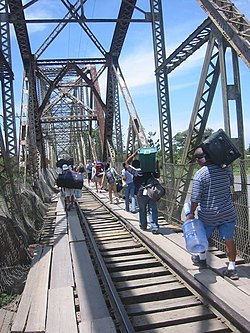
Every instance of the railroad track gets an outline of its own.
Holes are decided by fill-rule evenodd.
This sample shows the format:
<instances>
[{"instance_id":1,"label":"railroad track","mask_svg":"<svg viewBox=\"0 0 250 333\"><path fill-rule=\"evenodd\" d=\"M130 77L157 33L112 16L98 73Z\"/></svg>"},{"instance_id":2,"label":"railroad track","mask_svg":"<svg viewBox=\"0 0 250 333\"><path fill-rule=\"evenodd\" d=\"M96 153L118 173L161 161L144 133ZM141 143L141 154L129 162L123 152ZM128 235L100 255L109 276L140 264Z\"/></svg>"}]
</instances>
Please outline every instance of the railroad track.
<instances>
[{"instance_id":1,"label":"railroad track","mask_svg":"<svg viewBox=\"0 0 250 333\"><path fill-rule=\"evenodd\" d=\"M110 310L118 332L148 332L152 333L165 332L191 333L214 332L250 332L242 319L222 302L212 295L193 278L188 275L178 263L171 260L157 248L144 239L142 234L125 221L117 216L94 195L84 188L84 201L79 207L79 213L83 229L88 241L94 262L100 275L101 282L108 296L107 301L110 305Z\"/></svg>"}]
</instances>

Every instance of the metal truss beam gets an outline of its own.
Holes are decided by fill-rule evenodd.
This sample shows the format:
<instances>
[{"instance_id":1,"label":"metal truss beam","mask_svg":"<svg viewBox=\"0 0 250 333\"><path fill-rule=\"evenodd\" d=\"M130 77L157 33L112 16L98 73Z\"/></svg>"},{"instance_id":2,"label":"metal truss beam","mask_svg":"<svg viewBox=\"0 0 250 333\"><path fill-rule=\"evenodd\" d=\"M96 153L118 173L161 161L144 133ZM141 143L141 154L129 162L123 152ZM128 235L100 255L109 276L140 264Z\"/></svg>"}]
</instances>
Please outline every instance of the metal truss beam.
<instances>
[{"instance_id":1,"label":"metal truss beam","mask_svg":"<svg viewBox=\"0 0 250 333\"><path fill-rule=\"evenodd\" d=\"M10 38L9 23L7 20L8 13L7 0L0 0L0 11L1 15L6 17L6 21L1 20L0 25L0 34L1 56L2 59L1 64L1 84L3 115L5 146L6 152L11 156L17 156L17 140L16 133L15 116L14 99L13 80L11 58Z\"/></svg>"},{"instance_id":2,"label":"metal truss beam","mask_svg":"<svg viewBox=\"0 0 250 333\"><path fill-rule=\"evenodd\" d=\"M165 67L168 74L172 72L176 68L180 65L189 57L203 45L208 41L211 30L211 20L208 18L181 44L181 45L156 69L156 74Z\"/></svg>"},{"instance_id":3,"label":"metal truss beam","mask_svg":"<svg viewBox=\"0 0 250 333\"><path fill-rule=\"evenodd\" d=\"M137 0L129 0L127 1L122 1L119 12L118 16L118 20L115 28L109 52L107 65L108 67L107 81L107 85L106 106L107 104L105 119L105 126L104 141L112 145L113 128L114 116L115 115L115 119L119 119L118 113L120 113L120 110L118 110L118 96L115 95L117 91L117 82L115 82L114 77L113 66L118 67L118 59L120 55L130 23L135 7ZM108 147L104 147L103 156L105 160L107 153ZM122 135L117 132L119 129L117 126L116 132L117 139L120 141L119 137Z\"/></svg>"},{"instance_id":4,"label":"metal truss beam","mask_svg":"<svg viewBox=\"0 0 250 333\"><path fill-rule=\"evenodd\" d=\"M230 0L197 0L201 6L227 41L233 48L236 52L243 60L250 68L250 23L247 19L236 7Z\"/></svg>"},{"instance_id":5,"label":"metal truss beam","mask_svg":"<svg viewBox=\"0 0 250 333\"><path fill-rule=\"evenodd\" d=\"M194 162L194 150L197 145L201 143L206 126L208 118L220 73L218 44L216 42L215 37L210 36L210 40L208 45L198 89L189 126L183 154L181 164L184 165L182 173L175 182L174 186L175 190L172 197L176 199L176 203L173 203L170 209L172 215L179 214L185 201L190 183L193 170L193 165L189 163ZM173 212L176 207L180 207L178 211Z\"/></svg>"},{"instance_id":6,"label":"metal truss beam","mask_svg":"<svg viewBox=\"0 0 250 333\"><path fill-rule=\"evenodd\" d=\"M69 122L73 122L86 121L90 121L97 120L97 118L96 116L82 115L72 115L70 116L55 116L41 117L41 123L52 123Z\"/></svg>"},{"instance_id":7,"label":"metal truss beam","mask_svg":"<svg viewBox=\"0 0 250 333\"><path fill-rule=\"evenodd\" d=\"M156 73L157 91L158 105L159 117L160 133L161 147L163 159L163 176L166 176L165 173L167 169L164 163L173 163L172 131L171 124L171 119L169 98L168 81L167 72L166 67L163 66L158 70L165 60L166 56L163 22L162 11L162 7L161 0L150 0L153 37L154 51L155 65Z\"/></svg>"}]
</instances>

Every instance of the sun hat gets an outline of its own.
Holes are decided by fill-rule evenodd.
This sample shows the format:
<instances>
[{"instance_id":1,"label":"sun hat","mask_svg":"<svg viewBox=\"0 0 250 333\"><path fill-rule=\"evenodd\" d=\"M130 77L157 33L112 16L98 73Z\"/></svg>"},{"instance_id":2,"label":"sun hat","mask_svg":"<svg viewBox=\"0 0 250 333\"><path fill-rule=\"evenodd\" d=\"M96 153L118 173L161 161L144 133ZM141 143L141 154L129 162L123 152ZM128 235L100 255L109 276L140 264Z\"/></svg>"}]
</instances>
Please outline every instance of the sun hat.
<instances>
[{"instance_id":1,"label":"sun hat","mask_svg":"<svg viewBox=\"0 0 250 333\"><path fill-rule=\"evenodd\" d=\"M65 163L62 167L63 171L65 171L69 169L68 165L66 164Z\"/></svg>"}]
</instances>

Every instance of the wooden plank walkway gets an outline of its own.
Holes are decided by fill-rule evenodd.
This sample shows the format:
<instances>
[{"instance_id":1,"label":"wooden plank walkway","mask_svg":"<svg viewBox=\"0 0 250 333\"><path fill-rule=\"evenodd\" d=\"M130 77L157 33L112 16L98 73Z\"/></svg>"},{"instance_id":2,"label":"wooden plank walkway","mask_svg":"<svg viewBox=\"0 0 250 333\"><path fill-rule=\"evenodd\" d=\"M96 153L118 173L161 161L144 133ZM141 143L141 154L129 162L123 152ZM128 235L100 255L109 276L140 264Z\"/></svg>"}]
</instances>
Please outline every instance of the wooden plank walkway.
<instances>
[{"instance_id":1,"label":"wooden plank walkway","mask_svg":"<svg viewBox=\"0 0 250 333\"><path fill-rule=\"evenodd\" d=\"M159 219L160 230L160 234L156 235L152 234L149 229L145 231L140 230L138 220L139 222L139 213L133 214L125 211L123 202L117 205L111 204L110 205L107 193L103 192L101 193L95 193L99 198L105 202L109 207L113 209L118 216L120 215L124 218L142 233L146 237L148 238L158 246L174 260L176 260L188 271L191 276L198 281L212 293L218 297L230 307L241 315L245 319L249 322L249 333L250 331L250 264L243 264L241 259L236 260L239 279L235 281L222 277L222 271L226 268L227 258L221 258L217 257L215 251L208 252L207 258L208 268L206 269L199 270L199 268L194 266L191 260L191 256L186 250L184 237L182 232L176 232L177 228L170 225L163 219Z\"/></svg>"},{"instance_id":2,"label":"wooden plank walkway","mask_svg":"<svg viewBox=\"0 0 250 333\"><path fill-rule=\"evenodd\" d=\"M63 203L59 197L55 213L56 225L53 245L37 249L34 258L11 331L12 333L31 332L89 333L93 332L108 333L116 332L115 326L108 312L87 248L85 238L80 225L76 210L71 210L66 218ZM214 252L209 252L207 260L210 268L200 270L192 264L190 254L186 251L184 239L182 233L162 219L160 219L160 235L154 235L149 231L140 231L138 223L138 213L132 214L124 210L124 201L117 205L109 204L108 192L94 193L117 214L126 219L136 228L175 260L178 260L194 279L198 281L212 293L217 296L248 321L250 326L250 265L245 265L239 262L237 266L240 278L237 282L221 277L222 270L226 267L227 259L217 257ZM78 298L80 311L76 318L75 299L76 293Z\"/></svg>"},{"instance_id":3,"label":"wooden plank walkway","mask_svg":"<svg viewBox=\"0 0 250 333\"><path fill-rule=\"evenodd\" d=\"M84 236L76 210L72 210L66 215L62 198L58 196L57 207L55 213L55 218L56 222L54 236L54 241L52 246L40 247L36 252L32 264L11 330L12 333L34 333L38 332L53 333L57 332L64 333L89 333L93 332L112 333L116 332L115 326L109 314L95 271L93 267ZM80 311L80 318L77 319L75 299L76 294L78 298Z\"/></svg>"}]
</instances>

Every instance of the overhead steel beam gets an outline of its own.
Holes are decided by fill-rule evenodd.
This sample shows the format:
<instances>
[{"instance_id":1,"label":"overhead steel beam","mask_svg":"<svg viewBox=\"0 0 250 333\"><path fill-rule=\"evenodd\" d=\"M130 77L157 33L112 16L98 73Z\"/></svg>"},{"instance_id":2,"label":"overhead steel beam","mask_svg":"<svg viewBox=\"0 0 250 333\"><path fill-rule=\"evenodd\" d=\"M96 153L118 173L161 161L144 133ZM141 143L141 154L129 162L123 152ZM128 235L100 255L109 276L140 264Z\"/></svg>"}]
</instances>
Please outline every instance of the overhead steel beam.
<instances>
[{"instance_id":1,"label":"overhead steel beam","mask_svg":"<svg viewBox=\"0 0 250 333\"><path fill-rule=\"evenodd\" d=\"M117 84L114 81L115 76L113 72L113 66L117 67L118 63L118 59L120 55L125 39L132 17L135 7L137 0L129 0L127 1L122 1L119 12L118 17L118 21L115 28L107 60L108 71L107 78L107 89L106 102L107 108L105 120L105 136L104 134L105 141L112 145L113 126L114 116L115 114L117 119L119 110L117 108L118 105L117 96L115 96ZM104 147L104 159L106 156L108 151L108 147Z\"/></svg>"},{"instance_id":2,"label":"overhead steel beam","mask_svg":"<svg viewBox=\"0 0 250 333\"><path fill-rule=\"evenodd\" d=\"M168 74L170 73L182 63L196 51L203 45L208 41L211 30L211 25L212 23L209 17L181 44L181 45L156 69L156 74L160 71L165 67Z\"/></svg>"},{"instance_id":3,"label":"overhead steel beam","mask_svg":"<svg viewBox=\"0 0 250 333\"><path fill-rule=\"evenodd\" d=\"M201 6L227 41L233 48L236 52L243 60L250 68L250 22L237 8L230 0L197 0Z\"/></svg>"},{"instance_id":4,"label":"overhead steel beam","mask_svg":"<svg viewBox=\"0 0 250 333\"><path fill-rule=\"evenodd\" d=\"M27 69L27 65L29 67L32 60L33 59L28 34L25 18L23 10L22 1L20 0L8 0L8 5L10 9L10 21L12 21L17 39L18 44L22 59L25 69Z\"/></svg>"}]
</instances>

